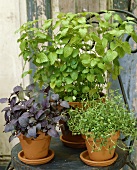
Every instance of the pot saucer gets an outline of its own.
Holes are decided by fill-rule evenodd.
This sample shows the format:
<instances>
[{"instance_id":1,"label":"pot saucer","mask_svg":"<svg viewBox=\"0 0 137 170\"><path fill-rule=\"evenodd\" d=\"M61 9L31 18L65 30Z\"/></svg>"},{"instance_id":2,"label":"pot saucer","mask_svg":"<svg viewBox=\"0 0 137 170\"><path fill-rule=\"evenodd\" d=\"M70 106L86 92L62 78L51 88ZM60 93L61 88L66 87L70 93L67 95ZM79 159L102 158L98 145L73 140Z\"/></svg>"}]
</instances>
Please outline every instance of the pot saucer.
<instances>
[{"instance_id":1,"label":"pot saucer","mask_svg":"<svg viewBox=\"0 0 137 170\"><path fill-rule=\"evenodd\" d=\"M32 160L25 158L23 150L18 153L18 158L23 162L27 164L34 165L44 164L50 161L54 156L54 151L49 149L49 151L47 157L39 159Z\"/></svg>"},{"instance_id":2,"label":"pot saucer","mask_svg":"<svg viewBox=\"0 0 137 170\"><path fill-rule=\"evenodd\" d=\"M94 161L89 158L89 155L87 150L83 152L80 154L80 156L81 160L86 164L92 166L96 166L101 167L111 165L115 160L116 162L117 157L118 159L118 155L119 154L115 153L113 158L105 161Z\"/></svg>"},{"instance_id":3,"label":"pot saucer","mask_svg":"<svg viewBox=\"0 0 137 170\"><path fill-rule=\"evenodd\" d=\"M85 142L77 141L78 142L73 142L65 140L64 140L62 136L64 135L62 135L61 134L60 139L63 143L64 145L72 148L86 148Z\"/></svg>"}]
</instances>

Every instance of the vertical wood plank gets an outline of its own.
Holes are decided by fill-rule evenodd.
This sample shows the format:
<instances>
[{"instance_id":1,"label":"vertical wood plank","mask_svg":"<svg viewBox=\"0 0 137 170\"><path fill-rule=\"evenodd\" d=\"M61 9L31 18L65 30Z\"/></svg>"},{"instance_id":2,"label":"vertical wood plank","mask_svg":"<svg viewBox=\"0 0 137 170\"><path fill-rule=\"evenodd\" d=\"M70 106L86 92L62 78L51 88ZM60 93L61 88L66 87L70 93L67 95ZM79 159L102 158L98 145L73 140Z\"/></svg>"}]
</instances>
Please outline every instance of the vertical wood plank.
<instances>
[{"instance_id":1,"label":"vertical wood plank","mask_svg":"<svg viewBox=\"0 0 137 170\"><path fill-rule=\"evenodd\" d=\"M75 0L59 0L59 8L60 12L66 13L70 12L75 13Z\"/></svg>"}]
</instances>

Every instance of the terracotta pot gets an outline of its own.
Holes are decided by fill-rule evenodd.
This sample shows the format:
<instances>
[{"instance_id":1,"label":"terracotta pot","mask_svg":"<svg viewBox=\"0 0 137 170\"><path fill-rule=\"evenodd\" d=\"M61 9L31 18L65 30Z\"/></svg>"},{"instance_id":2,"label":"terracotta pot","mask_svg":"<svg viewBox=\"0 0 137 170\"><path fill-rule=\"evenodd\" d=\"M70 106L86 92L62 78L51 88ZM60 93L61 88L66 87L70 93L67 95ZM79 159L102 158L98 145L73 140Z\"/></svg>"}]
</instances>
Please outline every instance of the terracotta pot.
<instances>
[{"instance_id":1,"label":"terracotta pot","mask_svg":"<svg viewBox=\"0 0 137 170\"><path fill-rule=\"evenodd\" d=\"M23 150L24 152L25 158L34 160L35 159L45 158L48 154L49 148L51 137L52 136L46 135L44 134L46 133L40 132L38 133L40 134L36 139L28 138L25 136L21 134L19 137L20 142Z\"/></svg>"},{"instance_id":2,"label":"terracotta pot","mask_svg":"<svg viewBox=\"0 0 137 170\"><path fill-rule=\"evenodd\" d=\"M113 147L114 145L117 141L119 137L120 133L118 132L117 132L109 138L108 137L106 146L103 146L100 151L99 149L98 151L97 147L99 147L101 143L101 139L94 141L93 138L88 138L87 140L85 136L81 136L85 139L86 146L88 151L89 157L91 160L96 161L103 161L111 159L114 155L115 151L115 147L114 149ZM109 148L113 148L113 149L110 150Z\"/></svg>"},{"instance_id":3,"label":"terracotta pot","mask_svg":"<svg viewBox=\"0 0 137 170\"><path fill-rule=\"evenodd\" d=\"M85 141L82 137L81 135L72 135L72 132L70 131L68 125L67 127L67 123L61 120L59 123L61 124L59 125L63 125L61 127L61 131L63 136L61 137L65 140L71 142L78 142L76 141L80 142L84 142Z\"/></svg>"},{"instance_id":4,"label":"terracotta pot","mask_svg":"<svg viewBox=\"0 0 137 170\"><path fill-rule=\"evenodd\" d=\"M78 143L79 146L78 146L75 144L75 147L79 148L83 148L87 147L85 145L85 141L82 137L81 135L72 135L72 132L70 131L68 126L67 123L61 120L60 122L59 122L61 126L62 138L66 141L74 143L75 143L79 142ZM76 107L80 108L82 107L82 103L80 102L69 102L69 105L75 108L78 108ZM70 147L72 146L74 145L70 145Z\"/></svg>"}]
</instances>

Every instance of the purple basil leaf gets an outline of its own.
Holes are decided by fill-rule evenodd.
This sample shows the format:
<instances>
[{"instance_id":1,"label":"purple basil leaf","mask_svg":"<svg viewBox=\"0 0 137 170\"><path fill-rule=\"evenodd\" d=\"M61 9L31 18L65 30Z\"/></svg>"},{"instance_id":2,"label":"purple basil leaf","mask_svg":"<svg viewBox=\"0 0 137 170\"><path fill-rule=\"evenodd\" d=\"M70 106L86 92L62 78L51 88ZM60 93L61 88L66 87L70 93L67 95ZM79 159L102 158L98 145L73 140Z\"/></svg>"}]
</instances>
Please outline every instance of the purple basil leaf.
<instances>
[{"instance_id":1,"label":"purple basil leaf","mask_svg":"<svg viewBox=\"0 0 137 170\"><path fill-rule=\"evenodd\" d=\"M6 111L10 110L10 107L6 107L1 111L4 112L2 111Z\"/></svg>"},{"instance_id":2,"label":"purple basil leaf","mask_svg":"<svg viewBox=\"0 0 137 170\"><path fill-rule=\"evenodd\" d=\"M35 116L36 119L39 119L44 112L43 110L39 110L37 114Z\"/></svg>"},{"instance_id":3,"label":"purple basil leaf","mask_svg":"<svg viewBox=\"0 0 137 170\"><path fill-rule=\"evenodd\" d=\"M44 120L46 117L46 113L44 112L39 118L39 120Z\"/></svg>"},{"instance_id":4,"label":"purple basil leaf","mask_svg":"<svg viewBox=\"0 0 137 170\"><path fill-rule=\"evenodd\" d=\"M48 124L47 120L43 120L45 121L42 121L41 125L42 127L46 127Z\"/></svg>"},{"instance_id":5,"label":"purple basil leaf","mask_svg":"<svg viewBox=\"0 0 137 170\"><path fill-rule=\"evenodd\" d=\"M35 85L33 84L31 84L27 86L26 89L28 91L32 91L34 89Z\"/></svg>"},{"instance_id":6,"label":"purple basil leaf","mask_svg":"<svg viewBox=\"0 0 137 170\"><path fill-rule=\"evenodd\" d=\"M59 133L54 129L50 129L49 131L48 129L48 135L52 136L53 137L59 137Z\"/></svg>"},{"instance_id":7,"label":"purple basil leaf","mask_svg":"<svg viewBox=\"0 0 137 170\"><path fill-rule=\"evenodd\" d=\"M15 126L16 125L18 120L17 119L13 119L9 122Z\"/></svg>"},{"instance_id":8,"label":"purple basil leaf","mask_svg":"<svg viewBox=\"0 0 137 170\"><path fill-rule=\"evenodd\" d=\"M37 103L33 103L33 104L29 111L31 111L29 112L34 114L36 111L38 103L37 105Z\"/></svg>"},{"instance_id":9,"label":"purple basil leaf","mask_svg":"<svg viewBox=\"0 0 137 170\"><path fill-rule=\"evenodd\" d=\"M16 88L15 86L13 90L14 92L15 93L16 93L20 91L23 91L23 88L20 86L16 86Z\"/></svg>"},{"instance_id":10,"label":"purple basil leaf","mask_svg":"<svg viewBox=\"0 0 137 170\"><path fill-rule=\"evenodd\" d=\"M52 100L57 101L59 100L59 95L57 94L52 94L51 97Z\"/></svg>"},{"instance_id":11,"label":"purple basil leaf","mask_svg":"<svg viewBox=\"0 0 137 170\"><path fill-rule=\"evenodd\" d=\"M32 122L33 124L37 122L34 117L31 117L29 120L30 125Z\"/></svg>"},{"instance_id":12,"label":"purple basil leaf","mask_svg":"<svg viewBox=\"0 0 137 170\"><path fill-rule=\"evenodd\" d=\"M67 108L70 108L69 103L66 101L62 101L60 104L60 106Z\"/></svg>"},{"instance_id":13,"label":"purple basil leaf","mask_svg":"<svg viewBox=\"0 0 137 170\"><path fill-rule=\"evenodd\" d=\"M36 126L34 126L29 129L28 130L28 135L32 137L36 138Z\"/></svg>"},{"instance_id":14,"label":"purple basil leaf","mask_svg":"<svg viewBox=\"0 0 137 170\"><path fill-rule=\"evenodd\" d=\"M10 123L9 123L5 125L4 132L9 132L13 130L14 130L14 125Z\"/></svg>"},{"instance_id":15,"label":"purple basil leaf","mask_svg":"<svg viewBox=\"0 0 137 170\"><path fill-rule=\"evenodd\" d=\"M6 103L8 100L8 98L1 98L0 101L0 103Z\"/></svg>"},{"instance_id":16,"label":"purple basil leaf","mask_svg":"<svg viewBox=\"0 0 137 170\"><path fill-rule=\"evenodd\" d=\"M24 106L30 107L32 103L34 100L34 98L32 98L28 100L24 103L26 105Z\"/></svg>"},{"instance_id":17,"label":"purple basil leaf","mask_svg":"<svg viewBox=\"0 0 137 170\"><path fill-rule=\"evenodd\" d=\"M41 123L38 123L36 126L37 131L38 130L41 130Z\"/></svg>"},{"instance_id":18,"label":"purple basil leaf","mask_svg":"<svg viewBox=\"0 0 137 170\"><path fill-rule=\"evenodd\" d=\"M30 116L31 114L29 112L25 112L20 116L26 118Z\"/></svg>"},{"instance_id":19,"label":"purple basil leaf","mask_svg":"<svg viewBox=\"0 0 137 170\"><path fill-rule=\"evenodd\" d=\"M18 123L22 126L20 127L27 127L29 120L28 118L21 117L20 116L18 120L20 122Z\"/></svg>"},{"instance_id":20,"label":"purple basil leaf","mask_svg":"<svg viewBox=\"0 0 137 170\"><path fill-rule=\"evenodd\" d=\"M9 142L10 142L17 136L15 136L12 134L9 138Z\"/></svg>"},{"instance_id":21,"label":"purple basil leaf","mask_svg":"<svg viewBox=\"0 0 137 170\"><path fill-rule=\"evenodd\" d=\"M13 107L15 106L16 102L16 97L13 97L10 102L10 106Z\"/></svg>"},{"instance_id":22,"label":"purple basil leaf","mask_svg":"<svg viewBox=\"0 0 137 170\"><path fill-rule=\"evenodd\" d=\"M24 108L24 107L20 105L15 105L12 110L14 111L12 112L16 111L25 109Z\"/></svg>"},{"instance_id":23,"label":"purple basil leaf","mask_svg":"<svg viewBox=\"0 0 137 170\"><path fill-rule=\"evenodd\" d=\"M49 100L49 96L47 96L45 100L42 101L42 105L43 109L49 108L50 106Z\"/></svg>"},{"instance_id":24,"label":"purple basil leaf","mask_svg":"<svg viewBox=\"0 0 137 170\"><path fill-rule=\"evenodd\" d=\"M59 122L59 121L61 118L61 116L56 116L58 117L54 117L53 120L55 123Z\"/></svg>"},{"instance_id":25,"label":"purple basil leaf","mask_svg":"<svg viewBox=\"0 0 137 170\"><path fill-rule=\"evenodd\" d=\"M5 114L5 121L9 121L9 120L11 113L10 111L6 111Z\"/></svg>"}]
</instances>

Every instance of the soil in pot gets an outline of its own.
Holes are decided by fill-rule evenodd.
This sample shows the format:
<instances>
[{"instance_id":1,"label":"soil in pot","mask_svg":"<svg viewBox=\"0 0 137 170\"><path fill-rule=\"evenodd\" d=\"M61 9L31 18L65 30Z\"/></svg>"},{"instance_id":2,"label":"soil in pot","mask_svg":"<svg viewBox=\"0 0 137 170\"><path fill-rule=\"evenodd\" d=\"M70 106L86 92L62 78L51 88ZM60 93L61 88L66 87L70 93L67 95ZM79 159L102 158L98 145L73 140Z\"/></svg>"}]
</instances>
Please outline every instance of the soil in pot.
<instances>
[{"instance_id":1,"label":"soil in pot","mask_svg":"<svg viewBox=\"0 0 137 170\"><path fill-rule=\"evenodd\" d=\"M48 154L49 148L51 138L52 137L48 135L44 135L46 134L42 132L39 132L39 136L36 139L28 138L21 134L19 137L19 138L22 148L23 149L25 158L34 160L37 159L45 158Z\"/></svg>"}]
</instances>

